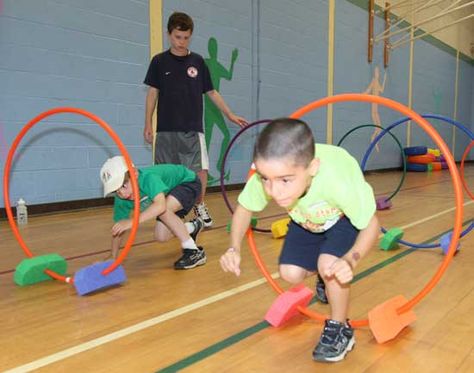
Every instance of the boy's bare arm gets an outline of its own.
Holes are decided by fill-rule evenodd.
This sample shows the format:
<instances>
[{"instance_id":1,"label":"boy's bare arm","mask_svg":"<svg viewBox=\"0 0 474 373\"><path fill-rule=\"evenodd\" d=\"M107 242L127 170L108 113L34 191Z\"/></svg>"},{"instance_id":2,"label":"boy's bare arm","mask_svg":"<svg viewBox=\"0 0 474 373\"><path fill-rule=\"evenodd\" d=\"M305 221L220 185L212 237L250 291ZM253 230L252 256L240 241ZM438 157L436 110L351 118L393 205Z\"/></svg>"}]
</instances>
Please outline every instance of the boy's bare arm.
<instances>
[{"instance_id":1,"label":"boy's bare arm","mask_svg":"<svg viewBox=\"0 0 474 373\"><path fill-rule=\"evenodd\" d=\"M206 94L228 119L241 127L244 127L248 125L248 123L246 119L242 117L235 115L228 106L220 94L216 90L212 90L206 93Z\"/></svg>"},{"instance_id":2,"label":"boy's bare arm","mask_svg":"<svg viewBox=\"0 0 474 373\"><path fill-rule=\"evenodd\" d=\"M118 257L118 253L121 243L122 235L118 235L120 236L113 236L112 239L112 244L111 248L112 258L115 259Z\"/></svg>"},{"instance_id":3,"label":"boy's bare arm","mask_svg":"<svg viewBox=\"0 0 474 373\"><path fill-rule=\"evenodd\" d=\"M139 224L140 224L148 220L153 219L162 214L166 211L166 201L164 193L159 193L153 200L152 204L139 215ZM112 235L117 236L122 234L127 230L131 229L133 220L131 219L125 219L117 222L112 228Z\"/></svg>"},{"instance_id":4,"label":"boy's bare arm","mask_svg":"<svg viewBox=\"0 0 474 373\"><path fill-rule=\"evenodd\" d=\"M375 214L374 214L366 228L361 230L354 244L350 250L344 255L343 259L346 260L353 270L359 263L362 258L366 256L373 246L378 236L380 227L378 220Z\"/></svg>"},{"instance_id":5,"label":"boy's bare arm","mask_svg":"<svg viewBox=\"0 0 474 373\"><path fill-rule=\"evenodd\" d=\"M342 284L347 284L353 279L355 267L359 264L360 260L370 251L377 238L379 230L379 224L376 215L374 214L366 228L361 230L352 248L342 257L335 260L329 268L324 271L323 275L328 278L334 276Z\"/></svg>"},{"instance_id":6,"label":"boy's bare arm","mask_svg":"<svg viewBox=\"0 0 474 373\"><path fill-rule=\"evenodd\" d=\"M123 235L119 235L117 236L112 236L111 247L110 253L102 260L106 261L111 259L115 260L118 256L119 249L121 244L121 240Z\"/></svg>"},{"instance_id":7,"label":"boy's bare arm","mask_svg":"<svg viewBox=\"0 0 474 373\"><path fill-rule=\"evenodd\" d=\"M152 143L153 137L152 121L153 113L155 109L157 103L158 95L158 90L153 87L149 87L146 98L145 112L145 116L144 137L146 142Z\"/></svg>"},{"instance_id":8,"label":"boy's bare arm","mask_svg":"<svg viewBox=\"0 0 474 373\"><path fill-rule=\"evenodd\" d=\"M241 243L246 232L250 224L252 212L239 205L238 205L233 215L231 231L231 247L226 250L225 254L220 257L220 265L225 272L231 272L238 276L240 275L240 265L241 257L240 253L241 249Z\"/></svg>"},{"instance_id":9,"label":"boy's bare arm","mask_svg":"<svg viewBox=\"0 0 474 373\"><path fill-rule=\"evenodd\" d=\"M251 221L252 212L246 209L239 204L238 204L232 218L231 235L231 247L240 252L241 246L242 241L249 226Z\"/></svg>"}]
</instances>

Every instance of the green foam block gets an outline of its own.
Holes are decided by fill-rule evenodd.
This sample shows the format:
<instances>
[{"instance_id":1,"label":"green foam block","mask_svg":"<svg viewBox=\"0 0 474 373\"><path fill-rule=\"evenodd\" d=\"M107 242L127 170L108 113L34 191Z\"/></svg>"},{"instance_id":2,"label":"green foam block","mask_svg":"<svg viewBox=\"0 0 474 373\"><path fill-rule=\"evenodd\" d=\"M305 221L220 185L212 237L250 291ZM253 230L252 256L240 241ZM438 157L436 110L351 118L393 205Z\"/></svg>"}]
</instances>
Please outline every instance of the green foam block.
<instances>
[{"instance_id":1,"label":"green foam block","mask_svg":"<svg viewBox=\"0 0 474 373\"><path fill-rule=\"evenodd\" d=\"M14 276L14 282L20 286L24 286L33 284L44 281L53 279L43 271L49 269L59 274L64 275L67 269L67 263L64 258L57 254L48 254L46 255L38 256L22 260L16 268Z\"/></svg>"},{"instance_id":2,"label":"green foam block","mask_svg":"<svg viewBox=\"0 0 474 373\"><path fill-rule=\"evenodd\" d=\"M254 228L257 226L258 221L257 217L252 217L251 220L251 227ZM226 227L227 234L228 233L230 233L231 229L231 222L229 222Z\"/></svg>"},{"instance_id":3,"label":"green foam block","mask_svg":"<svg viewBox=\"0 0 474 373\"><path fill-rule=\"evenodd\" d=\"M381 249L386 251L391 250L398 248L398 243L397 241L402 238L404 233L402 229L398 228L392 228L386 232L380 242L380 247Z\"/></svg>"}]
</instances>

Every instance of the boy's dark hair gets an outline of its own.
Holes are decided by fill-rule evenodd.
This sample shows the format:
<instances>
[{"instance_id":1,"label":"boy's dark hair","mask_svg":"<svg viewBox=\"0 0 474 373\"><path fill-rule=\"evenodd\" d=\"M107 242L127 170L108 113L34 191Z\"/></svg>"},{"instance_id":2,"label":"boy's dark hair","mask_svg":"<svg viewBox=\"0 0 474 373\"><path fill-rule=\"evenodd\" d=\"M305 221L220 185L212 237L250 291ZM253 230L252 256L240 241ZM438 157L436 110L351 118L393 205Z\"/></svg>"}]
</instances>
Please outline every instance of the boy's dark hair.
<instances>
[{"instance_id":1,"label":"boy's dark hair","mask_svg":"<svg viewBox=\"0 0 474 373\"><path fill-rule=\"evenodd\" d=\"M190 30L192 35L192 33L194 28L194 24L192 18L188 15L184 13L180 12L175 12L169 17L167 26L168 32L170 35L174 29L176 29L182 31L186 31Z\"/></svg>"},{"instance_id":2,"label":"boy's dark hair","mask_svg":"<svg viewBox=\"0 0 474 373\"><path fill-rule=\"evenodd\" d=\"M273 159L279 159L292 157L296 165L308 166L315 156L315 144L313 135L311 130L307 124L301 120L288 118L279 118L271 121L259 135L255 144L253 157L254 161L260 158L268 160Z\"/></svg>"}]
</instances>

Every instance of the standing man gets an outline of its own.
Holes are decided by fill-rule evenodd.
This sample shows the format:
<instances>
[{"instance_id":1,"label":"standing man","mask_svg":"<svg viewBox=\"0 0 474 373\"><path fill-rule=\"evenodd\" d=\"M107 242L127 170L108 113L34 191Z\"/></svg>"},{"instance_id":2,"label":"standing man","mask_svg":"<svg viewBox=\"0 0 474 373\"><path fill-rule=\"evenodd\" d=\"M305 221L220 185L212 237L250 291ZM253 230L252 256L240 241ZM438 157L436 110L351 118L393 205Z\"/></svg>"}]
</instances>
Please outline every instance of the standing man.
<instances>
[{"instance_id":1,"label":"standing man","mask_svg":"<svg viewBox=\"0 0 474 373\"><path fill-rule=\"evenodd\" d=\"M154 56L150 64L144 82L149 87L146 99L146 107L144 133L145 140L151 144L153 140L152 119L153 111L157 106L157 133L155 145L155 162L181 164L195 171L198 175L202 184L202 195L193 209L197 218L202 220L206 228L212 226L213 222L204 201L209 163L203 130L202 118L203 114L203 94L207 95L229 120L242 127L248 124L245 119L234 114L227 105L222 97L213 87L209 71L202 57L188 49L192 34L194 25L190 16L184 13L174 12L169 18L167 26L170 49Z\"/></svg>"}]
</instances>

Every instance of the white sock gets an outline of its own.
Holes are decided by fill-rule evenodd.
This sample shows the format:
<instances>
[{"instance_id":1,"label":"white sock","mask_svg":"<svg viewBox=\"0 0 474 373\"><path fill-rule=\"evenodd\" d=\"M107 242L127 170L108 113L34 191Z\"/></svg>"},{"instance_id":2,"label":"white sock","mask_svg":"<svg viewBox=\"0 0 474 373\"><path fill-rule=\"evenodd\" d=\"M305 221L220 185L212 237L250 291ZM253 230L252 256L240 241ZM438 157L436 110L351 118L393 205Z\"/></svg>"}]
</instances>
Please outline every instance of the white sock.
<instances>
[{"instance_id":1,"label":"white sock","mask_svg":"<svg viewBox=\"0 0 474 373\"><path fill-rule=\"evenodd\" d=\"M194 231L195 227L193 223L191 222L186 222L185 225L188 232L188 233L192 233Z\"/></svg>"},{"instance_id":2,"label":"white sock","mask_svg":"<svg viewBox=\"0 0 474 373\"><path fill-rule=\"evenodd\" d=\"M198 250L198 248L195 242L192 238L189 238L188 240L181 242L182 248L185 249L183 248L189 249L193 249Z\"/></svg>"}]
</instances>

